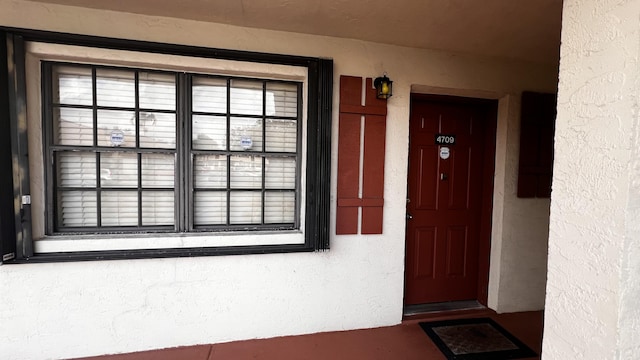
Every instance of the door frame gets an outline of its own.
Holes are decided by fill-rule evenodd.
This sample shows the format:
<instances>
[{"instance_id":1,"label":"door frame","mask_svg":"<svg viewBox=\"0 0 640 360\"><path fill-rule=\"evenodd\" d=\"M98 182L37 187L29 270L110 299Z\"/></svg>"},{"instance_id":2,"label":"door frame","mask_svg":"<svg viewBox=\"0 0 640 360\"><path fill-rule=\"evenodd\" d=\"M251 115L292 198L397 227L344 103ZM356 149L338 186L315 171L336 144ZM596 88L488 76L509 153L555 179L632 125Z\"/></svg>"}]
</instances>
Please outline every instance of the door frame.
<instances>
[{"instance_id":1,"label":"door frame","mask_svg":"<svg viewBox=\"0 0 640 360\"><path fill-rule=\"evenodd\" d=\"M478 272L477 301L487 307L488 297L489 273L490 261L494 186L496 149L496 140L498 113L498 99L486 99L444 95L411 93L410 98L410 114L415 102L421 102L447 104L473 105L484 111L485 129L483 143L483 167L482 192L479 237L478 260ZM408 153L407 160L408 169L410 159ZM407 173L407 188L409 183L408 172ZM409 143L407 151L411 148ZM405 259L405 272L406 270L406 257ZM403 293L406 283L403 288Z\"/></svg>"}]
</instances>

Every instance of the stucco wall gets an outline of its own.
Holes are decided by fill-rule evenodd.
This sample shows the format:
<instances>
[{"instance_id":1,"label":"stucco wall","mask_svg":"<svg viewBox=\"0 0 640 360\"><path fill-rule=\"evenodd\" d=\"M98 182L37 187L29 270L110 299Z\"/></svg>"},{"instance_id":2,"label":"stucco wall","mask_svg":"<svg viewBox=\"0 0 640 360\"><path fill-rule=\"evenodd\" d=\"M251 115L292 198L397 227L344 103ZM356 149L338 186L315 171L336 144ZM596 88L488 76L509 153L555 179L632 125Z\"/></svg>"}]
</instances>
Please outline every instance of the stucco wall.
<instances>
[{"instance_id":1,"label":"stucco wall","mask_svg":"<svg viewBox=\"0 0 640 360\"><path fill-rule=\"evenodd\" d=\"M352 40L295 34L181 20L40 4L32 2L0 0L0 25L192 45L334 58L336 88L340 74L374 77L386 71L394 81L394 95L389 102L386 149L384 234L372 236L333 236L331 252L318 253L17 265L0 266L0 358L35 359L71 357L243 339L392 325L401 322L403 289L405 208L408 144L409 95L412 86L431 86L438 93L478 94L500 100L497 182L501 184L496 195L491 275L489 300L494 309L508 311L540 308L545 294L541 289L514 287L545 277L535 269L545 265L530 256L530 246L539 252L546 248L546 227L528 218L546 218L544 200L521 201L515 198L518 140L518 100L521 90L554 91L556 84L556 67L384 45ZM337 139L338 92L334 98L334 135ZM335 174L337 141L333 141L333 169ZM335 177L332 181L332 205L335 209ZM538 262L529 266L521 266L528 261Z\"/></svg>"},{"instance_id":2,"label":"stucco wall","mask_svg":"<svg viewBox=\"0 0 640 360\"><path fill-rule=\"evenodd\" d=\"M632 359L640 357L640 305L638 301L640 297L640 229L640 184L640 121L638 121L637 103L634 107L634 118L632 133L632 150L629 176L630 186L625 219L625 239L622 251L621 276L620 281L622 289L620 311L618 325L620 336L617 352L619 359Z\"/></svg>"},{"instance_id":3,"label":"stucco wall","mask_svg":"<svg viewBox=\"0 0 640 360\"><path fill-rule=\"evenodd\" d=\"M505 165L496 168L496 176L494 184L494 209L492 227L492 245L489 292L489 307L499 312L511 312L543 309L546 280L546 273L549 199L517 199L517 179L520 132L520 97L512 95L500 103L499 114L505 114L498 121L496 148L496 163Z\"/></svg>"},{"instance_id":4,"label":"stucco wall","mask_svg":"<svg viewBox=\"0 0 640 360\"><path fill-rule=\"evenodd\" d=\"M565 0L564 6L559 90L555 145L555 163L551 207L548 276L543 359L638 359L640 355L640 262L639 199L638 104L640 72L638 57L640 49L639 36L640 1Z\"/></svg>"}]
</instances>

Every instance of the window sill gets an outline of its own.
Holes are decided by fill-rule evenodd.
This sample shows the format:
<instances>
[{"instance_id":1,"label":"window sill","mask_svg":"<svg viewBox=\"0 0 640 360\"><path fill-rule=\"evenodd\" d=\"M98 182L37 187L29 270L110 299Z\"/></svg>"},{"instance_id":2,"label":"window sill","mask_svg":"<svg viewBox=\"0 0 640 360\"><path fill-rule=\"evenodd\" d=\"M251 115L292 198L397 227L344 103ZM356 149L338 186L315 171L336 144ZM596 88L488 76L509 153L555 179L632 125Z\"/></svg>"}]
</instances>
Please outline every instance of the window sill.
<instances>
[{"instance_id":1,"label":"window sill","mask_svg":"<svg viewBox=\"0 0 640 360\"><path fill-rule=\"evenodd\" d=\"M304 234L300 231L290 231L268 232L200 233L178 234L147 234L87 235L73 236L69 235L51 236L35 241L36 249L35 255L24 259L6 261L5 264L44 263L49 262L84 261L184 257L281 253L314 252L314 245L304 243ZM121 248L125 242L127 248ZM145 249L142 244L149 245ZM261 239L259 243L255 239Z\"/></svg>"},{"instance_id":2,"label":"window sill","mask_svg":"<svg viewBox=\"0 0 640 360\"><path fill-rule=\"evenodd\" d=\"M222 247L196 248L177 248L155 249L123 250L95 251L64 252L54 253L43 253L22 259L5 261L4 264L50 263L55 262L95 261L110 260L143 259L158 258L168 258L210 256L266 254L287 253L314 252L314 248L312 244L281 244L279 245L226 246Z\"/></svg>"},{"instance_id":3,"label":"window sill","mask_svg":"<svg viewBox=\"0 0 640 360\"><path fill-rule=\"evenodd\" d=\"M304 245L304 234L298 230L289 231L229 232L178 233L128 234L72 235L62 235L50 236L34 241L34 252L38 255L53 253L111 251L136 251L153 249L157 250L231 247L239 248L244 247L279 246Z\"/></svg>"}]
</instances>

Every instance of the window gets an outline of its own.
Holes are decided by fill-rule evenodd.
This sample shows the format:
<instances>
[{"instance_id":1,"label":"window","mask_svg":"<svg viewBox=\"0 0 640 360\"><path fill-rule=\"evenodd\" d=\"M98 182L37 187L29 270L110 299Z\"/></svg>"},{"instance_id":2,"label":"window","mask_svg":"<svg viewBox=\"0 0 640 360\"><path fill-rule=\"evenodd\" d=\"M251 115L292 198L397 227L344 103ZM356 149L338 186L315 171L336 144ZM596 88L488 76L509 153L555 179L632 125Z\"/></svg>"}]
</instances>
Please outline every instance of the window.
<instances>
[{"instance_id":1,"label":"window","mask_svg":"<svg viewBox=\"0 0 640 360\"><path fill-rule=\"evenodd\" d=\"M14 159L40 148L41 157L24 155L19 169L12 165L13 181L26 184L12 195L23 203L13 229L0 228L4 235L15 231L12 241L3 241L4 261L52 261L64 259L121 258L324 250L328 245L328 193L330 138L331 62L320 59L226 51L166 45L159 52L158 45L110 39L81 37L82 47L77 46L78 38L51 39L52 33L6 34L8 78L20 86L8 89L12 99L25 98L27 105L21 110L19 101L11 100L3 106L11 126L11 153ZM20 129L26 123L29 133L21 144ZM101 45L100 49L86 46L87 41ZM28 112L26 121L17 113Z\"/></svg>"},{"instance_id":2,"label":"window","mask_svg":"<svg viewBox=\"0 0 640 360\"><path fill-rule=\"evenodd\" d=\"M51 86L42 88L46 100L45 122L47 131L48 181L52 181L49 201L52 205L49 222L49 233L160 230L176 231L252 229L289 230L298 228L299 169L302 82L295 82L188 74L44 62L44 77ZM182 182L188 191L179 188ZM178 107L186 110L178 114Z\"/></svg>"}]
</instances>

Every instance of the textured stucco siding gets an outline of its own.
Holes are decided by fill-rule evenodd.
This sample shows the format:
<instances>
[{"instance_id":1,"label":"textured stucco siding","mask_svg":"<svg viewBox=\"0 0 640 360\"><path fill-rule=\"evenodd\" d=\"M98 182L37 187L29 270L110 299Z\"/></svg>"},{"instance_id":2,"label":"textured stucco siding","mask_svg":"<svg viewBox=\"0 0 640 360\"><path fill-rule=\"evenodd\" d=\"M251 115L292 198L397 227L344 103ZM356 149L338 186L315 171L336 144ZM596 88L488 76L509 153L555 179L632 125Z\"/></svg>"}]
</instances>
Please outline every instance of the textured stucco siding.
<instances>
[{"instance_id":1,"label":"textured stucco siding","mask_svg":"<svg viewBox=\"0 0 640 360\"><path fill-rule=\"evenodd\" d=\"M557 120L556 125L554 174L551 207L547 291L543 359L640 359L639 294L640 237L639 226L638 135L639 37L640 1L587 1L565 0L564 5Z\"/></svg>"}]
</instances>

